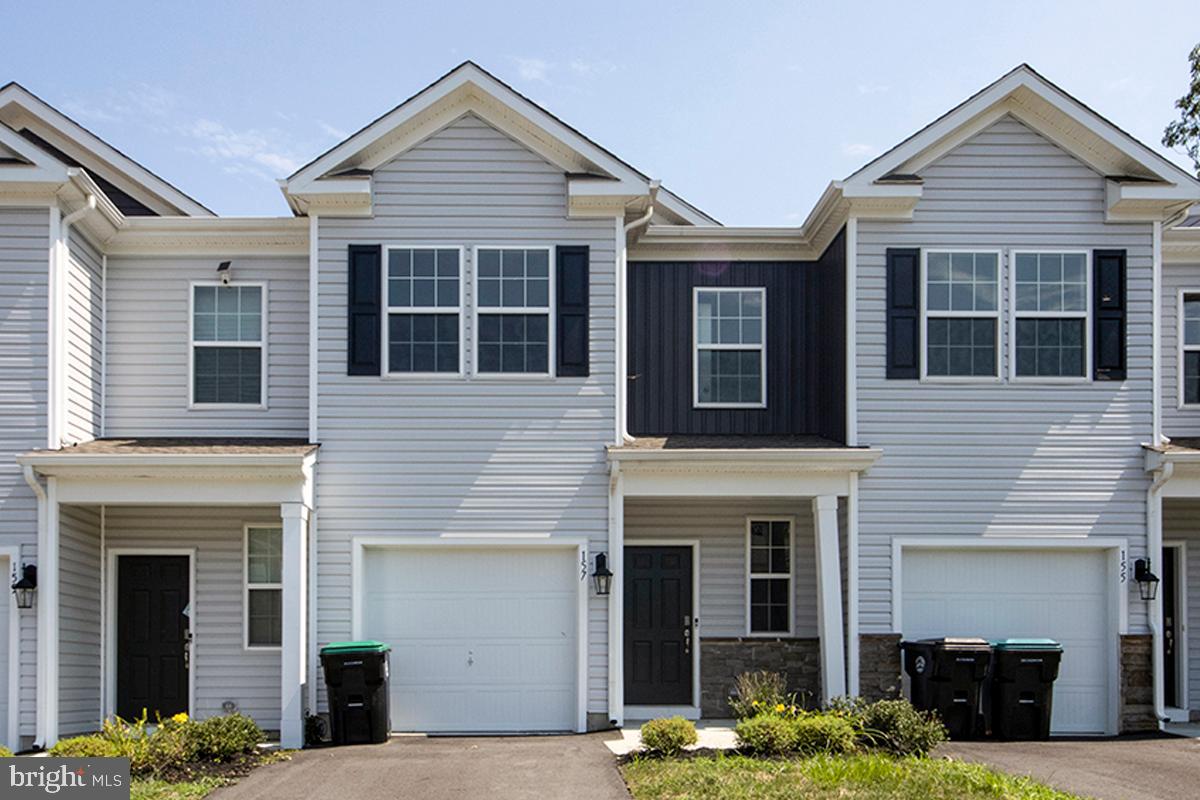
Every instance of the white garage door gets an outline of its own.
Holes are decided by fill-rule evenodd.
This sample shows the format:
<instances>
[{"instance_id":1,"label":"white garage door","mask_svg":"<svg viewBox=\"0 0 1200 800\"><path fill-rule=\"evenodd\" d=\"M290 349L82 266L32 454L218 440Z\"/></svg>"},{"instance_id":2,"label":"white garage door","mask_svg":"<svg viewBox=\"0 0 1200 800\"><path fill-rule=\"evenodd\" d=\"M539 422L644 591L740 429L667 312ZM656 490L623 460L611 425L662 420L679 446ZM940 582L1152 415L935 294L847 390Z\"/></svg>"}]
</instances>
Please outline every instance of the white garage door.
<instances>
[{"instance_id":1,"label":"white garage door","mask_svg":"<svg viewBox=\"0 0 1200 800\"><path fill-rule=\"evenodd\" d=\"M914 550L904 551L902 571L902 634L907 639L953 636L977 636L989 639L1021 637L1051 638L1063 644L1063 658L1055 688L1051 728L1054 733L1106 733L1110 701L1110 660L1117 648L1115 625L1110 623L1107 556L1102 550Z\"/></svg>"},{"instance_id":2,"label":"white garage door","mask_svg":"<svg viewBox=\"0 0 1200 800\"><path fill-rule=\"evenodd\" d=\"M399 547L365 549L362 611L363 637L391 644L391 717L393 730L439 732L567 731L576 729L577 637L579 575L574 548L431 548Z\"/></svg>"}]
</instances>

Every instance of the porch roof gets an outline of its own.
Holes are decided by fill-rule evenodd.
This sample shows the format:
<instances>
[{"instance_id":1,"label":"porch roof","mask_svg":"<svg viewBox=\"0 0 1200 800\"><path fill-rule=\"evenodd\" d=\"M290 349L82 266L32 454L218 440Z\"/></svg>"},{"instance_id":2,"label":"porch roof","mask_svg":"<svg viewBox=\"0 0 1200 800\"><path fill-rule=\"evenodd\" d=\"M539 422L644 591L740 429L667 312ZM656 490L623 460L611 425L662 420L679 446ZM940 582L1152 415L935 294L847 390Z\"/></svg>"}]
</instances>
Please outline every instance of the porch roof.
<instances>
[{"instance_id":1,"label":"porch roof","mask_svg":"<svg viewBox=\"0 0 1200 800\"><path fill-rule=\"evenodd\" d=\"M177 463L199 459L217 462L235 459L240 462L250 461L261 463L264 458L278 458L289 461L300 460L317 450L319 445L303 439L288 438L234 437L145 437L141 438L102 438L56 450L36 449L23 454L18 459L19 463L35 465L50 464L119 463L118 460L133 459Z\"/></svg>"}]
</instances>

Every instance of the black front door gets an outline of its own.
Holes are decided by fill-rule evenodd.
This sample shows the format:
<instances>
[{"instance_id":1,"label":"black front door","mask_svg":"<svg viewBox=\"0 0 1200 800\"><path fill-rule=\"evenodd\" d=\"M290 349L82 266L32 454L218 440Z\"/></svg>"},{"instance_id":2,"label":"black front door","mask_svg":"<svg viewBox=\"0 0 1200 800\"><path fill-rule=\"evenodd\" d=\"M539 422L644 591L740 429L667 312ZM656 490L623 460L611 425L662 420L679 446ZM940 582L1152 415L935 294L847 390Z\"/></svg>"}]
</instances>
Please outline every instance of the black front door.
<instances>
[{"instance_id":1,"label":"black front door","mask_svg":"<svg viewBox=\"0 0 1200 800\"><path fill-rule=\"evenodd\" d=\"M692 549L688 546L627 546L624 551L624 643L625 703L632 705L691 705L693 701L693 644Z\"/></svg>"},{"instance_id":2,"label":"black front door","mask_svg":"<svg viewBox=\"0 0 1200 800\"><path fill-rule=\"evenodd\" d=\"M189 560L187 556L153 556L130 555L117 557L117 677L116 714L126 720L139 719L144 712L150 721L188 711L188 654L189 620L186 614L189 598Z\"/></svg>"},{"instance_id":3,"label":"black front door","mask_svg":"<svg viewBox=\"0 0 1200 800\"><path fill-rule=\"evenodd\" d=\"M1164 630L1162 639L1164 674L1164 702L1167 707L1180 707L1177 695L1178 678L1177 673L1178 660L1177 649L1182 643L1179 634L1177 607L1177 587L1178 571L1176 561L1177 548L1162 548L1162 574L1161 578Z\"/></svg>"}]
</instances>

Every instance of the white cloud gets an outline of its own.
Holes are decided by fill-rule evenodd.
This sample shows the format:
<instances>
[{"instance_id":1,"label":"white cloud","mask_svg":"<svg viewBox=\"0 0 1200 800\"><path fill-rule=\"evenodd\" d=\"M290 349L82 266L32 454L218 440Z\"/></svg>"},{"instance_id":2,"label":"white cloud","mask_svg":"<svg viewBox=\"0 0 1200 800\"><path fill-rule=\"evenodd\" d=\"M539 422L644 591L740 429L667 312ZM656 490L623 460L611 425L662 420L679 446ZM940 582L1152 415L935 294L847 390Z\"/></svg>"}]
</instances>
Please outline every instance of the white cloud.
<instances>
[{"instance_id":1,"label":"white cloud","mask_svg":"<svg viewBox=\"0 0 1200 800\"><path fill-rule=\"evenodd\" d=\"M519 76L526 80L535 81L548 82L548 74L552 65L544 60L536 58L525 58L519 57L515 59Z\"/></svg>"},{"instance_id":2,"label":"white cloud","mask_svg":"<svg viewBox=\"0 0 1200 800\"><path fill-rule=\"evenodd\" d=\"M869 95L886 93L890 88L889 86L881 84L862 83L857 85L857 90L860 95Z\"/></svg>"},{"instance_id":3,"label":"white cloud","mask_svg":"<svg viewBox=\"0 0 1200 800\"><path fill-rule=\"evenodd\" d=\"M259 131L255 129L235 130L220 122L205 118L201 118L180 127L180 132L197 143L189 149L228 169L257 173L268 179L293 172L303 163L287 144L288 138L283 132L276 130Z\"/></svg>"},{"instance_id":4,"label":"white cloud","mask_svg":"<svg viewBox=\"0 0 1200 800\"><path fill-rule=\"evenodd\" d=\"M603 60L588 60L576 58L572 60L568 65L571 71L577 75L588 76L613 73L617 70L617 66L611 62Z\"/></svg>"},{"instance_id":5,"label":"white cloud","mask_svg":"<svg viewBox=\"0 0 1200 800\"><path fill-rule=\"evenodd\" d=\"M322 120L317 120L317 124L321 131L331 138L340 141L348 138L349 133Z\"/></svg>"},{"instance_id":6,"label":"white cloud","mask_svg":"<svg viewBox=\"0 0 1200 800\"><path fill-rule=\"evenodd\" d=\"M879 148L874 145L863 143L843 143L841 149L843 155L856 158L873 157L879 154Z\"/></svg>"}]
</instances>

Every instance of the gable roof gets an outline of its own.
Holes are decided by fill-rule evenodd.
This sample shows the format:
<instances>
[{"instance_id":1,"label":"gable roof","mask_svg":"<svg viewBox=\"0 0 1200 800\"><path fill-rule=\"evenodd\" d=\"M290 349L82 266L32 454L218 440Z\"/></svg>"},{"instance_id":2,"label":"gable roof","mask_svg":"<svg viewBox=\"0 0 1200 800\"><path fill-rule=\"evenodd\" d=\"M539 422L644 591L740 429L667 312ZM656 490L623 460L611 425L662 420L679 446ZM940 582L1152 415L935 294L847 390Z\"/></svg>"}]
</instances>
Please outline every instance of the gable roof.
<instances>
[{"instance_id":1,"label":"gable roof","mask_svg":"<svg viewBox=\"0 0 1200 800\"><path fill-rule=\"evenodd\" d=\"M346 198L369 193L370 172L467 113L473 113L567 173L570 196L648 198L652 181L649 177L471 61L466 61L305 165L280 184L296 214L303 213L304 203L297 198L325 195ZM720 225L715 219L668 191L659 188L655 206L679 225Z\"/></svg>"},{"instance_id":2,"label":"gable roof","mask_svg":"<svg viewBox=\"0 0 1200 800\"><path fill-rule=\"evenodd\" d=\"M12 82L0 87L0 122L29 141L64 167L84 167L92 176L96 183L123 212L135 215L192 216L215 216L214 212L112 146L17 83Z\"/></svg>"}]
</instances>

